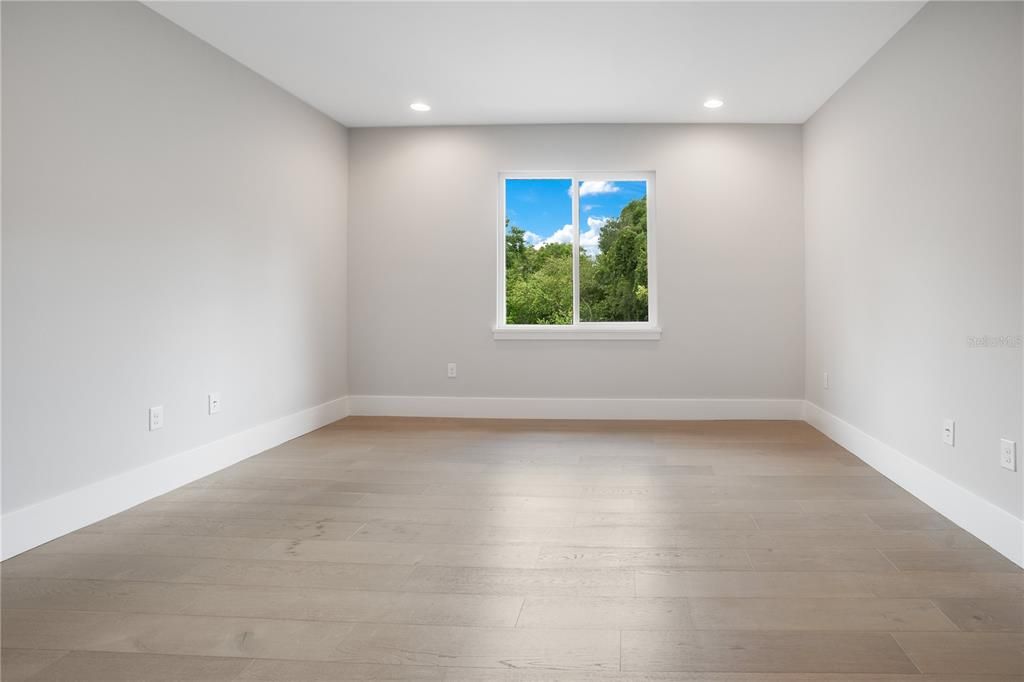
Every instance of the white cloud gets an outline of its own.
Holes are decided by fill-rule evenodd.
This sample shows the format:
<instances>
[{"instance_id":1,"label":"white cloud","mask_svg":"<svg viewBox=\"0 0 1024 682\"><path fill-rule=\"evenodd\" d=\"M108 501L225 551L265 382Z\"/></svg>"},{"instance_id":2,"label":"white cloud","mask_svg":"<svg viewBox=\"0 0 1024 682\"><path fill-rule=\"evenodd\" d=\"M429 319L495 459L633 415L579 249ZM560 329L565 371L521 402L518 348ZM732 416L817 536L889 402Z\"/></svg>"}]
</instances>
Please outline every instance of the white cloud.
<instances>
[{"instance_id":1,"label":"white cloud","mask_svg":"<svg viewBox=\"0 0 1024 682\"><path fill-rule=\"evenodd\" d=\"M542 241L534 243L534 248L538 249L547 244L571 244L573 241L573 228L572 224L567 224Z\"/></svg>"},{"instance_id":2,"label":"white cloud","mask_svg":"<svg viewBox=\"0 0 1024 682\"><path fill-rule=\"evenodd\" d=\"M579 193L581 197L586 195L613 193L618 192L620 188L612 182L606 181L582 181L580 185Z\"/></svg>"},{"instance_id":3,"label":"white cloud","mask_svg":"<svg viewBox=\"0 0 1024 682\"><path fill-rule=\"evenodd\" d=\"M600 251L599 243L600 231L610 219L606 217L591 217L587 218L587 230L580 232L580 247L590 255L596 257ZM532 244L534 249L539 249L548 244L571 244L573 240L573 228L572 224L567 224L542 241L538 235L528 232L525 238L528 243Z\"/></svg>"},{"instance_id":4,"label":"white cloud","mask_svg":"<svg viewBox=\"0 0 1024 682\"><path fill-rule=\"evenodd\" d=\"M591 216L587 218L587 231L581 232L580 239L580 247L586 251L590 256L597 256L600 251L599 242L600 231L609 220L607 217L595 217Z\"/></svg>"},{"instance_id":5,"label":"white cloud","mask_svg":"<svg viewBox=\"0 0 1024 682\"><path fill-rule=\"evenodd\" d=\"M539 235L530 231L525 231L523 236L526 243L535 246L542 242L543 238Z\"/></svg>"}]
</instances>

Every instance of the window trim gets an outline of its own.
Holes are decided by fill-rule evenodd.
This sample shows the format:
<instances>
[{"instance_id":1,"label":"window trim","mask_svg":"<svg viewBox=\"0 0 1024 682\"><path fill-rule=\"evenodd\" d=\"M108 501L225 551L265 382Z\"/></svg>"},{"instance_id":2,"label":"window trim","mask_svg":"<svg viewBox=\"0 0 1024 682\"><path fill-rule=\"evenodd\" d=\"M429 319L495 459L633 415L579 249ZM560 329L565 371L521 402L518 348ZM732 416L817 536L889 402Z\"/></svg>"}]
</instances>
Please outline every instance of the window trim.
<instances>
[{"instance_id":1,"label":"window trim","mask_svg":"<svg viewBox=\"0 0 1024 682\"><path fill-rule=\"evenodd\" d=\"M660 339L661 330L658 324L656 257L655 197L656 187L654 171L518 171L499 173L497 251L497 314L493 334L495 340L655 340ZM569 325L545 325L507 324L505 256L506 180L545 179L570 180L572 192L573 256L573 323ZM644 322L580 322L579 317L579 253L580 247L579 202L579 182L592 180L617 181L642 180L647 183L648 321Z\"/></svg>"}]
</instances>

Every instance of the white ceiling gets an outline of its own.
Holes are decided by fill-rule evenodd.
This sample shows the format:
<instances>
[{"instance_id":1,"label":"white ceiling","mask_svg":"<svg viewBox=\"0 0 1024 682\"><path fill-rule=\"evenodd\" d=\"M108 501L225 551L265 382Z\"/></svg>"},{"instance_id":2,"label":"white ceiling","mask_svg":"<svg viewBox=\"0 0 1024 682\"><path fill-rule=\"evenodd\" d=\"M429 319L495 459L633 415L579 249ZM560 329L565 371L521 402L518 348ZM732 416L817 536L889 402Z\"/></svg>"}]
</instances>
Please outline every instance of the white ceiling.
<instances>
[{"instance_id":1,"label":"white ceiling","mask_svg":"<svg viewBox=\"0 0 1024 682\"><path fill-rule=\"evenodd\" d=\"M704 122L802 123L922 7L923 2L705 2L701 3L577 2L148 2L157 12L349 127L446 124ZM712 112L701 105L710 95L725 99L725 106ZM434 109L419 115L408 108L414 100L426 100Z\"/></svg>"}]
</instances>

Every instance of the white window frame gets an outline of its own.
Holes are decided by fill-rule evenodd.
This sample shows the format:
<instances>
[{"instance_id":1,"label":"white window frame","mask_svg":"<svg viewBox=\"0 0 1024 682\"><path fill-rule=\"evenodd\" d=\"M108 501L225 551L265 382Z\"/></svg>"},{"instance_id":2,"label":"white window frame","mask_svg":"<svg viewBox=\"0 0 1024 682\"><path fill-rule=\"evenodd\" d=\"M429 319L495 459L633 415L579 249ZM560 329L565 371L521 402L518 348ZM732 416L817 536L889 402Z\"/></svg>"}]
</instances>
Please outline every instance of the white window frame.
<instances>
[{"instance_id":1,"label":"white window frame","mask_svg":"<svg viewBox=\"0 0 1024 682\"><path fill-rule=\"evenodd\" d=\"M659 340L661 335L658 319L656 262L655 197L655 173L651 171L545 171L541 172L504 172L499 174L497 261L497 318L493 333L495 340ZM505 180L546 179L570 180L572 197L573 251L573 323L569 325L547 325L507 324L505 255L506 217ZM596 180L613 181L644 180L647 184L648 322L581 322L579 318L579 234L579 182Z\"/></svg>"}]
</instances>

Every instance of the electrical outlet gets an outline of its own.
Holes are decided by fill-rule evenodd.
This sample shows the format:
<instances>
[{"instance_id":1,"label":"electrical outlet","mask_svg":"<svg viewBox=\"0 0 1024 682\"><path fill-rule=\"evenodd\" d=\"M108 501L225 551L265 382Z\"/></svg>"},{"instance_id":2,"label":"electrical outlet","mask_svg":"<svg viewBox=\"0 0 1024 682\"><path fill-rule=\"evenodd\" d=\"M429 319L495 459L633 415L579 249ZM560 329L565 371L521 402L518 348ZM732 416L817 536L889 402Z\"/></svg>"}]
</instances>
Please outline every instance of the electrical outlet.
<instances>
[{"instance_id":1,"label":"electrical outlet","mask_svg":"<svg viewBox=\"0 0 1024 682\"><path fill-rule=\"evenodd\" d=\"M219 392L208 394L208 414L213 415L220 412L221 408L221 397Z\"/></svg>"},{"instance_id":2,"label":"electrical outlet","mask_svg":"<svg viewBox=\"0 0 1024 682\"><path fill-rule=\"evenodd\" d=\"M456 363L448 363L447 368L447 378L456 378L457 374L457 368Z\"/></svg>"},{"instance_id":3,"label":"electrical outlet","mask_svg":"<svg viewBox=\"0 0 1024 682\"><path fill-rule=\"evenodd\" d=\"M1017 470L1016 445L1015 441L1005 439L1001 439L1000 446L1000 462L1002 467L1014 472Z\"/></svg>"},{"instance_id":4,"label":"electrical outlet","mask_svg":"<svg viewBox=\"0 0 1024 682\"><path fill-rule=\"evenodd\" d=\"M824 371L823 376L823 387L825 390L829 389L830 385L829 373Z\"/></svg>"},{"instance_id":5,"label":"electrical outlet","mask_svg":"<svg viewBox=\"0 0 1024 682\"><path fill-rule=\"evenodd\" d=\"M955 421L951 419L945 419L943 423L943 430L942 439L944 443L952 447L955 446Z\"/></svg>"},{"instance_id":6,"label":"electrical outlet","mask_svg":"<svg viewBox=\"0 0 1024 682\"><path fill-rule=\"evenodd\" d=\"M164 423L163 406L156 406L149 408L149 430L152 431L157 430L162 428Z\"/></svg>"}]
</instances>

